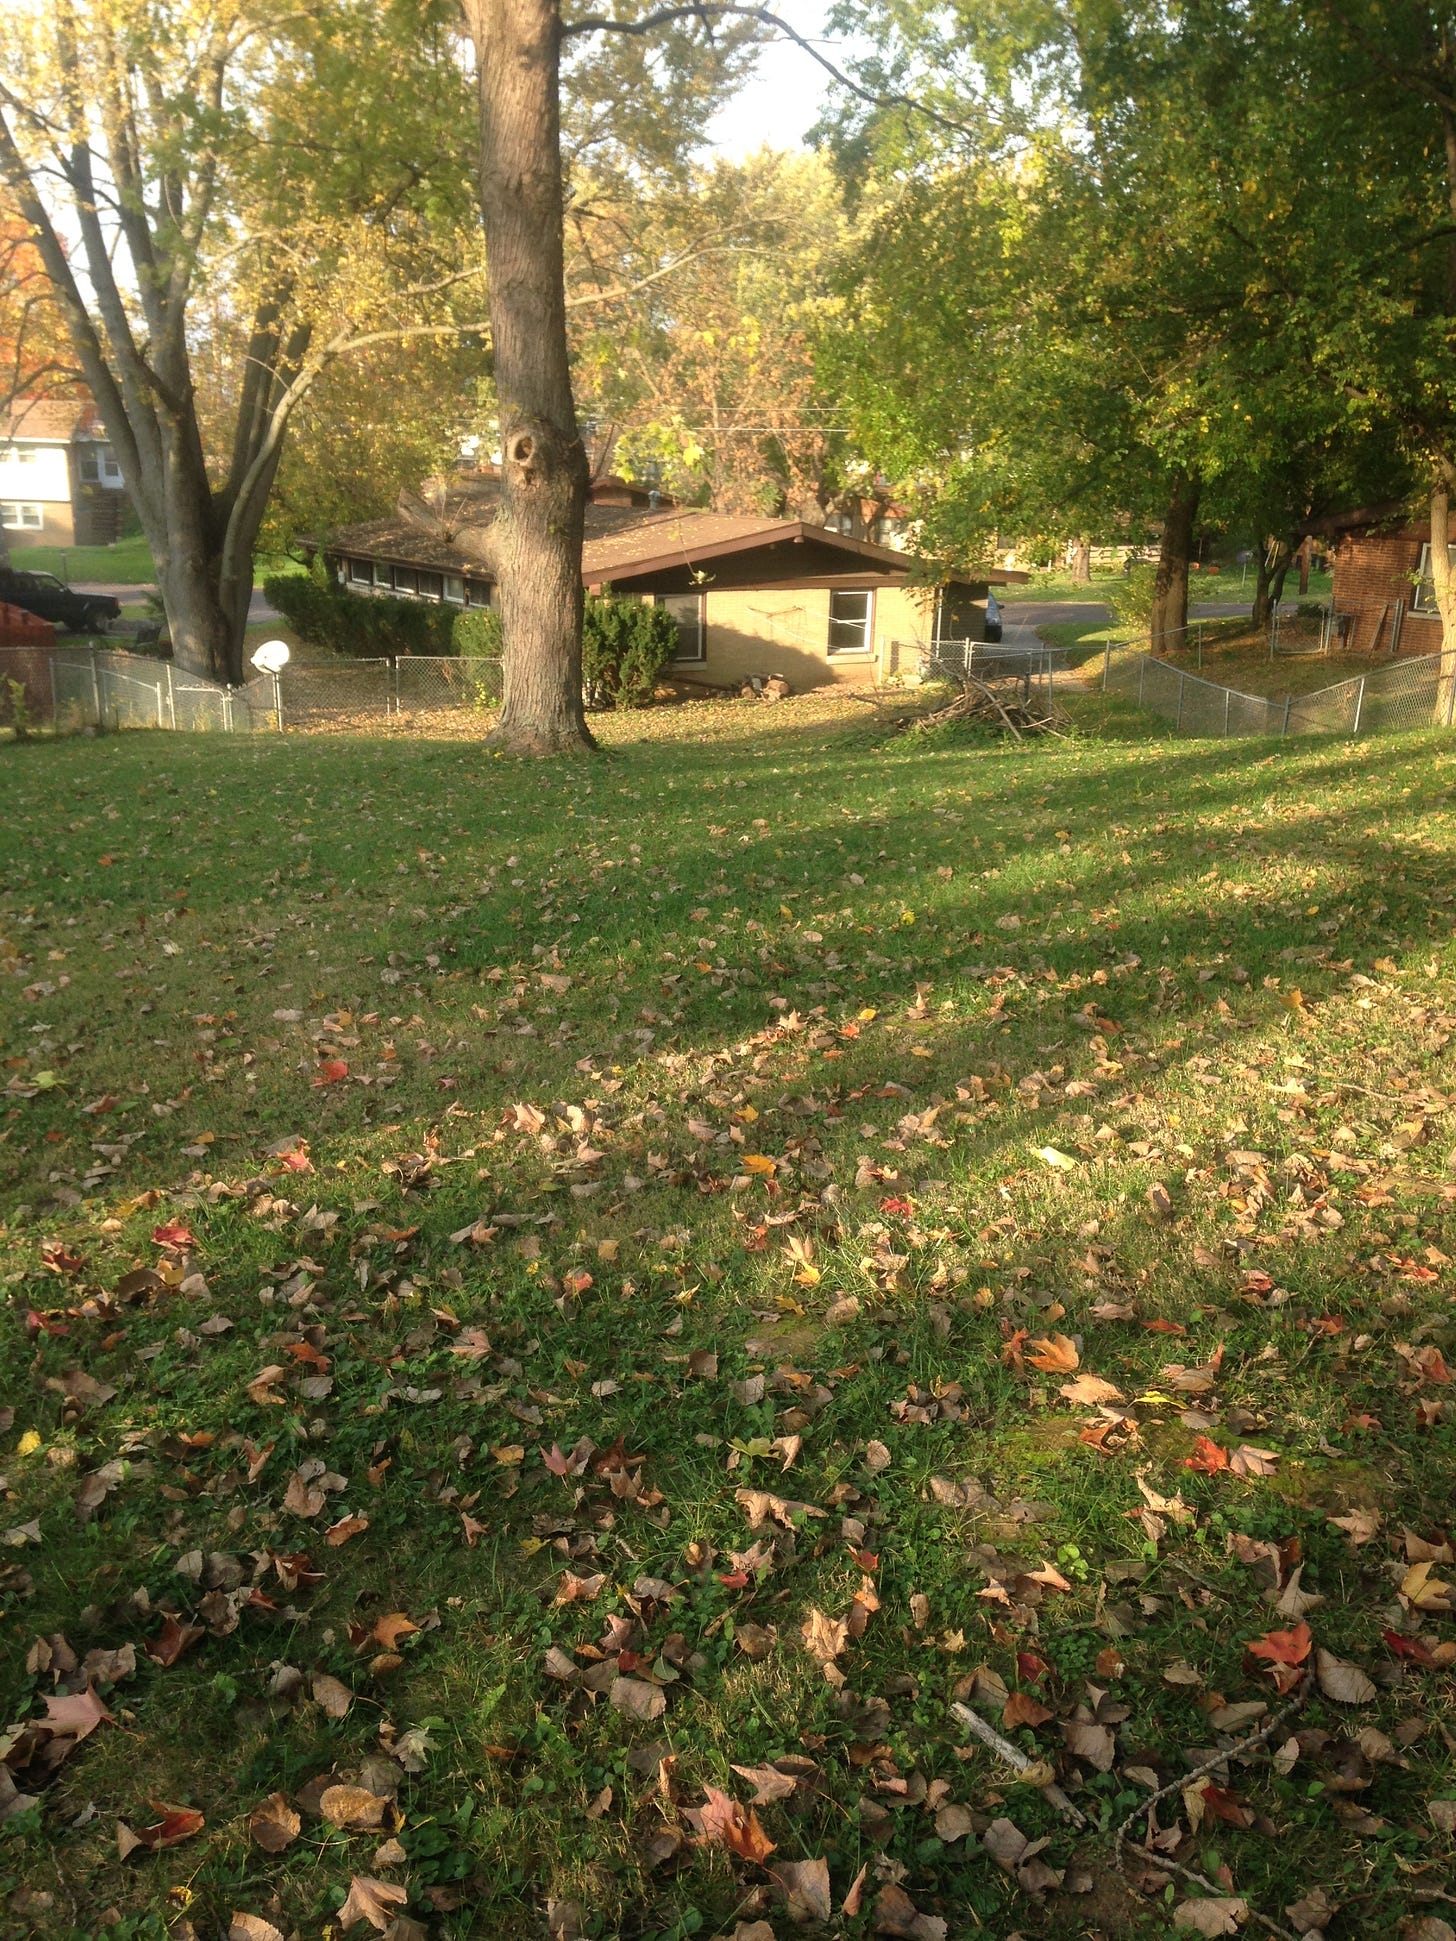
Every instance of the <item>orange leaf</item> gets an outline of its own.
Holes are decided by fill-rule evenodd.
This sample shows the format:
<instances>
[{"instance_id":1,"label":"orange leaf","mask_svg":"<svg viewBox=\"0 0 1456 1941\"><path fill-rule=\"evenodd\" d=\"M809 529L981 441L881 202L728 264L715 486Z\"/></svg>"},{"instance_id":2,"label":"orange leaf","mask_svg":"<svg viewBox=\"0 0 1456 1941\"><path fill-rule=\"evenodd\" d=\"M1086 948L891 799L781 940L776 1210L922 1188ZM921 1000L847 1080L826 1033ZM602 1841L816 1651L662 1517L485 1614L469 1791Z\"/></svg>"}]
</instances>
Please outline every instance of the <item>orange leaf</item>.
<instances>
[{"instance_id":1,"label":"orange leaf","mask_svg":"<svg viewBox=\"0 0 1456 1941\"><path fill-rule=\"evenodd\" d=\"M1036 1339L1029 1344L1026 1359L1032 1366L1049 1373L1072 1373L1078 1368L1080 1361L1079 1353L1074 1343L1065 1335L1055 1334L1049 1337Z\"/></svg>"},{"instance_id":2,"label":"orange leaf","mask_svg":"<svg viewBox=\"0 0 1456 1941\"><path fill-rule=\"evenodd\" d=\"M1003 1726L1009 1730L1022 1726L1036 1727L1055 1716L1051 1710L1023 1692L1014 1691L1009 1694L1002 1715Z\"/></svg>"},{"instance_id":3,"label":"orange leaf","mask_svg":"<svg viewBox=\"0 0 1456 1941\"><path fill-rule=\"evenodd\" d=\"M326 1086L343 1080L349 1075L349 1066L343 1059L329 1059L321 1062L312 1082L315 1088Z\"/></svg>"},{"instance_id":4,"label":"orange leaf","mask_svg":"<svg viewBox=\"0 0 1456 1941\"><path fill-rule=\"evenodd\" d=\"M705 1841L723 1845L743 1859L762 1864L775 1849L775 1843L769 1840L755 1812L714 1787L705 1786L705 1804L693 1815Z\"/></svg>"},{"instance_id":5,"label":"orange leaf","mask_svg":"<svg viewBox=\"0 0 1456 1941\"><path fill-rule=\"evenodd\" d=\"M1229 1468L1229 1457L1225 1450L1205 1436L1199 1436L1195 1443L1193 1453L1183 1461L1183 1467L1209 1474L1214 1474Z\"/></svg>"},{"instance_id":6,"label":"orange leaf","mask_svg":"<svg viewBox=\"0 0 1456 1941\"><path fill-rule=\"evenodd\" d=\"M205 1635L204 1628L181 1624L174 1616L167 1614L159 1637L147 1641L144 1646L147 1656L163 1667L173 1666L188 1648Z\"/></svg>"},{"instance_id":7,"label":"orange leaf","mask_svg":"<svg viewBox=\"0 0 1456 1941\"><path fill-rule=\"evenodd\" d=\"M1302 1621L1289 1631L1271 1632L1260 1638L1247 1643L1246 1650L1253 1656L1267 1659L1272 1663L1294 1666L1302 1665L1308 1657L1312 1646L1312 1634L1307 1623Z\"/></svg>"}]
</instances>

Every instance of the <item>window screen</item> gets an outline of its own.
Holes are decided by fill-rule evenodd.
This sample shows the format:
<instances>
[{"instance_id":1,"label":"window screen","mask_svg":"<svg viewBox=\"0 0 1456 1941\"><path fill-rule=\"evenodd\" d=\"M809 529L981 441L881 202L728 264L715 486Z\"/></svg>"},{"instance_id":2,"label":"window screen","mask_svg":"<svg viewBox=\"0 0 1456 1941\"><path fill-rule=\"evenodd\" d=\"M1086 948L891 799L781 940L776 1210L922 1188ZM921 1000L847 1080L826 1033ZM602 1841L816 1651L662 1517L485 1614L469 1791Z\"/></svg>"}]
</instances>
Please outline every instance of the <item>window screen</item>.
<instances>
[{"instance_id":1,"label":"window screen","mask_svg":"<svg viewBox=\"0 0 1456 1941\"><path fill-rule=\"evenodd\" d=\"M868 655L870 648L870 633L872 594L868 591L835 590L831 592L828 645L830 655Z\"/></svg>"}]
</instances>

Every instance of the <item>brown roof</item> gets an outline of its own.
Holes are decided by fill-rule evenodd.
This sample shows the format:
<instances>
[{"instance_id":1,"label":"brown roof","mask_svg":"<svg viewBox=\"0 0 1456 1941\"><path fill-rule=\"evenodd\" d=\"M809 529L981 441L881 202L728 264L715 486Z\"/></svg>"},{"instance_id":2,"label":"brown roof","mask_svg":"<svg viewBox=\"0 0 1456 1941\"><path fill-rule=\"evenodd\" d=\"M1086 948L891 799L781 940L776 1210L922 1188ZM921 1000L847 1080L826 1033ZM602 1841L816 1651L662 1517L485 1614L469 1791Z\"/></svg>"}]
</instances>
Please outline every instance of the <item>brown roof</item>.
<instances>
[{"instance_id":1,"label":"brown roof","mask_svg":"<svg viewBox=\"0 0 1456 1941\"><path fill-rule=\"evenodd\" d=\"M862 580L908 581L917 565L910 555L801 521L678 508L643 509L590 503L586 509L582 575L587 585L624 584L684 572L693 573L712 562L761 551L782 555L785 548L804 549L806 573L854 576ZM490 577L490 570L457 543L462 528L488 525L498 500L497 482L483 478L457 490L453 481L427 503L402 495L401 510L395 516L342 529L329 535L325 545L334 553L363 554L397 563ZM1020 572L996 571L947 574L948 579L968 585L1005 584L1026 579Z\"/></svg>"},{"instance_id":2,"label":"brown roof","mask_svg":"<svg viewBox=\"0 0 1456 1941\"><path fill-rule=\"evenodd\" d=\"M20 398L0 411L0 437L10 440L69 443L76 437L104 439L106 434L97 417L94 404L89 398L74 400L45 398L37 399Z\"/></svg>"}]
</instances>

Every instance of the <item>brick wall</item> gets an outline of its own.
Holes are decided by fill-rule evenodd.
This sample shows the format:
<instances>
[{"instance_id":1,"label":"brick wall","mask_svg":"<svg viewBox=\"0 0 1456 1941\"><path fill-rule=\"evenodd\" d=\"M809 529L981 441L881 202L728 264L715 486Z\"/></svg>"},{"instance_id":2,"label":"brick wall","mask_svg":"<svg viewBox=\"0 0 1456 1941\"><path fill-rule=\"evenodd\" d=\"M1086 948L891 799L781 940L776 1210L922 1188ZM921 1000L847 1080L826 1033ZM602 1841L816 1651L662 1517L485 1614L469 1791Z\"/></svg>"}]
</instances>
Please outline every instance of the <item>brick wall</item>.
<instances>
[{"instance_id":1,"label":"brick wall","mask_svg":"<svg viewBox=\"0 0 1456 1941\"><path fill-rule=\"evenodd\" d=\"M1338 542L1333 555L1333 602L1338 612L1354 614L1354 625L1348 644L1353 653L1389 653L1395 603L1403 600L1406 609L1400 632L1399 650L1402 657L1429 654L1440 649L1440 629L1437 617L1410 611L1416 588L1413 582L1426 536L1415 529L1397 532L1346 535Z\"/></svg>"}]
</instances>

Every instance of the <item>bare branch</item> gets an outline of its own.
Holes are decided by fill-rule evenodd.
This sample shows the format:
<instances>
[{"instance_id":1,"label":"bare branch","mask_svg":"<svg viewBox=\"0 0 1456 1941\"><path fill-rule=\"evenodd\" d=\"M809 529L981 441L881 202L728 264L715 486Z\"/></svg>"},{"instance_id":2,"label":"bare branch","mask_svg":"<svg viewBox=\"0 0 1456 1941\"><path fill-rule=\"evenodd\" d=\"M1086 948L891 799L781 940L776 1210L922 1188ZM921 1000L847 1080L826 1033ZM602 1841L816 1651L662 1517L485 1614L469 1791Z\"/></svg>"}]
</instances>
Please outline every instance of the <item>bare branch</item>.
<instances>
[{"instance_id":1,"label":"bare branch","mask_svg":"<svg viewBox=\"0 0 1456 1941\"><path fill-rule=\"evenodd\" d=\"M641 38L665 26L695 20L708 27L713 18L738 18L758 21L803 50L845 89L871 106L904 108L952 132L974 138L977 133L970 126L945 115L909 95L867 89L844 72L815 45L767 7L739 4L734 0L697 0L697 4L665 7L636 21L626 22L603 16L591 16L561 24L562 39L598 32L612 32Z\"/></svg>"}]
</instances>

